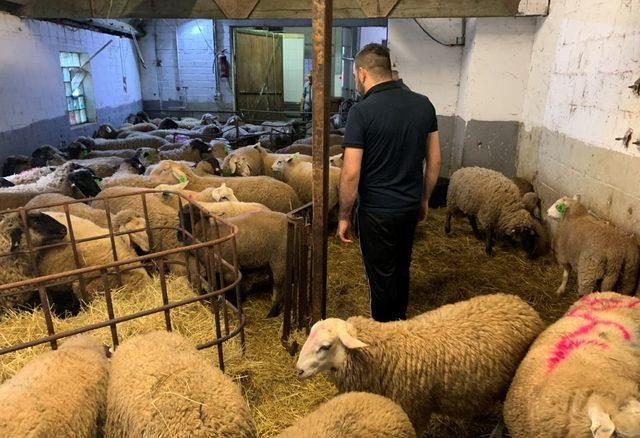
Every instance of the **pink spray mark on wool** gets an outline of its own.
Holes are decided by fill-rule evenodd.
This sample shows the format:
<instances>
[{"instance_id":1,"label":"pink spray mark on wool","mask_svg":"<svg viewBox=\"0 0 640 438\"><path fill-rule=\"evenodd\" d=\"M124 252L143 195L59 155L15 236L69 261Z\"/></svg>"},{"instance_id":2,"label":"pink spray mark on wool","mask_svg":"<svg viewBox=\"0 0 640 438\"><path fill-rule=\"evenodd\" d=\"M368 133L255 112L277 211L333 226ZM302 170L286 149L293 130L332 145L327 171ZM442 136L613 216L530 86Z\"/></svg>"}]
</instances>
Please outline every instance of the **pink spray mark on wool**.
<instances>
[{"instance_id":1,"label":"pink spray mark on wool","mask_svg":"<svg viewBox=\"0 0 640 438\"><path fill-rule=\"evenodd\" d=\"M579 300L577 304L564 316L584 319L585 323L572 332L561 337L554 347L547 361L547 373L551 372L571 354L571 352L583 346L592 346L605 350L609 348L609 344L603 341L596 339L585 339L584 337L592 335L593 330L600 326L604 326L613 328L617 330L625 341L629 342L633 339L630 331L622 324L613 320L600 318L594 315L600 312L609 311L620 309L632 309L640 305L640 299L634 298L600 297L595 297L585 296Z\"/></svg>"}]
</instances>

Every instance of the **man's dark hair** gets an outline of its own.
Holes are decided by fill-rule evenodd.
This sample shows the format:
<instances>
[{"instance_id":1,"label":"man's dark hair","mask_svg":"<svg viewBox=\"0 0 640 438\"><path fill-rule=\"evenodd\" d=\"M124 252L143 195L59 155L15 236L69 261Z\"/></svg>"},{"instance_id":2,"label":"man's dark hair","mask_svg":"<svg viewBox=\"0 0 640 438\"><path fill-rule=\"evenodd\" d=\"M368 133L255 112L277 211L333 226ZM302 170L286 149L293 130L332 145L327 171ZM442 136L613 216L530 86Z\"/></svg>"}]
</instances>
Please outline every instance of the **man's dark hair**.
<instances>
[{"instance_id":1,"label":"man's dark hair","mask_svg":"<svg viewBox=\"0 0 640 438\"><path fill-rule=\"evenodd\" d=\"M380 77L391 76L391 66L389 49L382 45L377 43L371 43L364 46L355 56L355 63L356 67L361 67L367 70L375 77Z\"/></svg>"}]
</instances>

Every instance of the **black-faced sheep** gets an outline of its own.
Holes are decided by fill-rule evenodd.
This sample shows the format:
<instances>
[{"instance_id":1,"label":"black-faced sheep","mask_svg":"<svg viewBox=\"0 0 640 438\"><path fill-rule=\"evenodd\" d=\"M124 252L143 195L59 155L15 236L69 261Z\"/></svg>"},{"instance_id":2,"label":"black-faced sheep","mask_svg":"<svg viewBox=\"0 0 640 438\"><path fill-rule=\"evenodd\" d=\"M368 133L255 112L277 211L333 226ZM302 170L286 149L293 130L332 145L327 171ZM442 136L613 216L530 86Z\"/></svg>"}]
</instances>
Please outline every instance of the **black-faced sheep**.
<instances>
[{"instance_id":1,"label":"black-faced sheep","mask_svg":"<svg viewBox=\"0 0 640 438\"><path fill-rule=\"evenodd\" d=\"M107 421L105 427L105 437L143 437L194 436L225 438L256 438L256 431L249 408L236 384L178 334L163 331L150 333L125 340L112 357L107 399Z\"/></svg>"},{"instance_id":2,"label":"black-faced sheep","mask_svg":"<svg viewBox=\"0 0 640 438\"><path fill-rule=\"evenodd\" d=\"M461 214L468 217L476 237L482 238L481 231L485 234L486 242L485 250L488 255L492 255L493 246L495 237L504 238L522 245L527 252L531 253L535 244L536 234L531 213L525 209L517 186L509 179L498 172L488 169L477 167L461 168L454 172L450 179L447 196L447 216L445 228L446 234L450 233L452 215Z\"/></svg>"},{"instance_id":3,"label":"black-faced sheep","mask_svg":"<svg viewBox=\"0 0 640 438\"><path fill-rule=\"evenodd\" d=\"M315 323L302 349L297 364L299 375L304 379L326 370L341 392L356 391L368 391L388 397L404 408L419 435L425 430L431 413L438 413L455 417L471 417L485 414L501 400L519 364L531 343L543 329L543 323L536 311L518 297L512 295L497 294L477 297L430 311L406 321L381 323L361 317L352 317L345 321L333 318Z\"/></svg>"},{"instance_id":4,"label":"black-faced sheep","mask_svg":"<svg viewBox=\"0 0 640 438\"><path fill-rule=\"evenodd\" d=\"M67 233L67 228L48 215L38 212L28 212L26 216L28 229L26 230L18 213L3 214L0 218L0 256L0 285L4 285L33 278L36 273L29 254L23 251L28 251L27 236L27 231L33 248L44 245L63 239ZM0 314L4 308L11 308L26 303L33 293L9 295L16 289L0 290Z\"/></svg>"},{"instance_id":5,"label":"black-faced sheep","mask_svg":"<svg viewBox=\"0 0 640 438\"><path fill-rule=\"evenodd\" d=\"M586 295L574 304L564 316L544 331L533 344L519 367L508 392L504 406L504 420L513 438L545 437L607 437L636 438L640 436L640 354L638 347L640 340L640 298L634 298L607 292Z\"/></svg>"},{"instance_id":6,"label":"black-faced sheep","mask_svg":"<svg viewBox=\"0 0 640 438\"><path fill-rule=\"evenodd\" d=\"M576 271L578 276L578 291L581 296L596 291L617 291L628 294L635 292L640 265L640 250L634 238L611 225L597 219L590 215L578 196L573 198L563 197L556 201L548 210L548 217L558 221L554 237L554 249L558 263L564 268L562 283L557 290L558 294L564 293L571 271Z\"/></svg>"},{"instance_id":7,"label":"black-faced sheep","mask_svg":"<svg viewBox=\"0 0 640 438\"><path fill-rule=\"evenodd\" d=\"M324 403L310 414L304 417L278 435L279 438L353 437L388 438L416 438L416 433L406 413L395 403L389 399L375 394L360 392L343 393Z\"/></svg>"},{"instance_id":8,"label":"black-faced sheep","mask_svg":"<svg viewBox=\"0 0 640 438\"><path fill-rule=\"evenodd\" d=\"M3 164L1 177L4 177L20 173L31 168L32 166L30 157L23 155L11 155L5 159Z\"/></svg>"},{"instance_id":9,"label":"black-faced sheep","mask_svg":"<svg viewBox=\"0 0 640 438\"><path fill-rule=\"evenodd\" d=\"M108 371L108 363L104 347L89 335L83 335L66 340L58 350L43 353L28 363L12 378L0 386L0 437L76 437L87 438L99 436L100 425L104 420L107 393Z\"/></svg>"},{"instance_id":10,"label":"black-faced sheep","mask_svg":"<svg viewBox=\"0 0 640 438\"><path fill-rule=\"evenodd\" d=\"M40 211L47 211L64 212L64 208L61 204L74 201L76 199L56 193L49 193L36 196L25 205L25 209L32 209L39 208ZM108 228L107 216L105 210L93 208L82 202L75 202L68 205L70 214L81 218L89 220L102 228Z\"/></svg>"}]
</instances>

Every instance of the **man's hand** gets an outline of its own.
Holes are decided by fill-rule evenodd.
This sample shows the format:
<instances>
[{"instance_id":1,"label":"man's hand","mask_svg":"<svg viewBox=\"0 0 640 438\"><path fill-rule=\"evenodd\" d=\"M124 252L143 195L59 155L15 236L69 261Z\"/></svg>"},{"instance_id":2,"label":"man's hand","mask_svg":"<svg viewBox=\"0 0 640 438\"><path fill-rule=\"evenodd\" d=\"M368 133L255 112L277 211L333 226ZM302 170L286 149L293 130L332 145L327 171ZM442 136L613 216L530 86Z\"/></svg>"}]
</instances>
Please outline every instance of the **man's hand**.
<instances>
[{"instance_id":1,"label":"man's hand","mask_svg":"<svg viewBox=\"0 0 640 438\"><path fill-rule=\"evenodd\" d=\"M338 223L337 231L337 235L343 243L351 243L350 234L351 224L349 219L340 219Z\"/></svg>"},{"instance_id":2,"label":"man's hand","mask_svg":"<svg viewBox=\"0 0 640 438\"><path fill-rule=\"evenodd\" d=\"M422 201L421 204L419 215L419 219L418 217L419 222L421 222L425 220L427 218L429 209L428 202L429 201L426 202Z\"/></svg>"}]
</instances>

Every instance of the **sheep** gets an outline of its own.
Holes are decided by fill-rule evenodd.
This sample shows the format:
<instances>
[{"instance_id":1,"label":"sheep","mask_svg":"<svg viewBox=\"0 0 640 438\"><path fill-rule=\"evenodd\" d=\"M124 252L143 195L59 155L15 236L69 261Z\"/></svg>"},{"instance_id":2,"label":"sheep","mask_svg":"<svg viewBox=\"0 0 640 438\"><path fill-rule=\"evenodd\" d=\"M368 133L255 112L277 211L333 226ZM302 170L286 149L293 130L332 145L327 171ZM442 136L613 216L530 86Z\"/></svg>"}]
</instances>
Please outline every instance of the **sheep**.
<instances>
[{"instance_id":1,"label":"sheep","mask_svg":"<svg viewBox=\"0 0 640 438\"><path fill-rule=\"evenodd\" d=\"M517 296L503 294L476 297L427 312L406 321L381 323L362 317L354 317L344 320L333 318L316 322L302 348L296 365L301 378L308 378L322 371L331 370L331 378L341 392L354 391L368 391L388 397L404 409L419 435L425 430L431 412L457 417L470 417L485 414L501 399L529 345L543 329L543 323L536 311Z\"/></svg>"},{"instance_id":2,"label":"sheep","mask_svg":"<svg viewBox=\"0 0 640 438\"><path fill-rule=\"evenodd\" d=\"M125 120L126 123L132 125L140 123L151 122L147 114L143 111L140 111L134 115L133 113L130 113Z\"/></svg>"},{"instance_id":3,"label":"sheep","mask_svg":"<svg viewBox=\"0 0 640 438\"><path fill-rule=\"evenodd\" d=\"M60 150L52 146L48 145L42 145L34 150L30 161L31 167L35 167L54 166L60 165L66 162L66 155Z\"/></svg>"},{"instance_id":4,"label":"sheep","mask_svg":"<svg viewBox=\"0 0 640 438\"><path fill-rule=\"evenodd\" d=\"M349 437L396 438L416 438L416 433L406 413L395 403L387 398L374 394L362 392L351 392L339 395L324 403L310 414L304 417L278 435L279 438Z\"/></svg>"},{"instance_id":5,"label":"sheep","mask_svg":"<svg viewBox=\"0 0 640 438\"><path fill-rule=\"evenodd\" d=\"M291 155L278 158L272 166L272 170L277 174L281 176L282 180L295 189L303 203L312 202L312 186L313 172L312 163L299 160L297 155ZM339 189L341 169L336 167L329 167L329 173L328 196L328 209L331 210L338 205L339 197Z\"/></svg>"},{"instance_id":6,"label":"sheep","mask_svg":"<svg viewBox=\"0 0 640 438\"><path fill-rule=\"evenodd\" d=\"M210 145L199 139L194 139L187 143L184 144L180 147L175 149L160 151L150 151L145 148L137 150L136 157L138 158L146 165L155 164L163 160L185 161L198 162L204 158L204 156L210 152Z\"/></svg>"},{"instance_id":7,"label":"sheep","mask_svg":"<svg viewBox=\"0 0 640 438\"><path fill-rule=\"evenodd\" d=\"M329 158L329 161L330 165L335 167L342 168L343 166L343 153L339 153L341 154L334 155Z\"/></svg>"},{"instance_id":8,"label":"sheep","mask_svg":"<svg viewBox=\"0 0 640 438\"><path fill-rule=\"evenodd\" d=\"M303 155L312 155L313 148L311 145L301 144L298 143L276 150L276 153L281 154L288 154L299 153ZM340 145L334 145L329 147L329 156L337 155L343 152L344 148Z\"/></svg>"},{"instance_id":9,"label":"sheep","mask_svg":"<svg viewBox=\"0 0 640 438\"><path fill-rule=\"evenodd\" d=\"M110 124L101 124L93 134L92 136L93 138L114 139L118 136L119 130L118 130Z\"/></svg>"},{"instance_id":10,"label":"sheep","mask_svg":"<svg viewBox=\"0 0 640 438\"><path fill-rule=\"evenodd\" d=\"M10 155L4 160L3 164L1 176L4 177L10 176L27 170L31 168L32 166L30 157L23 155Z\"/></svg>"},{"instance_id":11,"label":"sheep","mask_svg":"<svg viewBox=\"0 0 640 438\"><path fill-rule=\"evenodd\" d=\"M132 241L146 252L157 252L161 250L170 249L182 246L178 239L176 231L180 225L175 208L166 204L151 194L146 195L147 212L149 220L149 224L152 229L151 235L152 242L146 242L146 250L143 244L143 240L134 240L135 236L131 235ZM141 192L146 190L142 188L121 186L123 187L112 187L104 189L90 205L91 207L101 209L105 207L103 198L108 198L109 209L112 214L117 215L114 219L114 227L119 228L121 221L117 217L125 211L135 212L138 218L143 218L144 212ZM184 262L184 254L171 254L167 258L171 272L179 276L187 272L184 267L171 262ZM134 224L135 217L131 217L130 221Z\"/></svg>"},{"instance_id":12,"label":"sheep","mask_svg":"<svg viewBox=\"0 0 640 438\"><path fill-rule=\"evenodd\" d=\"M126 174L122 173L120 174L116 174L101 181L101 186L102 190L114 187L124 187L122 186L145 188L153 188L160 184L170 184L175 182L175 177L172 175L152 175L146 174L142 175L134 174ZM153 166L149 166L144 172L148 172Z\"/></svg>"},{"instance_id":13,"label":"sheep","mask_svg":"<svg viewBox=\"0 0 640 438\"><path fill-rule=\"evenodd\" d=\"M99 158L79 159L69 160L69 161L92 170L98 178L105 178L113 175L125 161L125 159L118 157L101 157Z\"/></svg>"},{"instance_id":14,"label":"sheep","mask_svg":"<svg viewBox=\"0 0 640 438\"><path fill-rule=\"evenodd\" d=\"M329 141L329 145L331 146L338 145L342 145L343 143L344 137L341 135L334 134L330 134ZM313 138L311 137L307 137L305 138L296 140L293 144L294 145L302 144L307 145L312 145L313 143Z\"/></svg>"},{"instance_id":15,"label":"sheep","mask_svg":"<svg viewBox=\"0 0 640 438\"><path fill-rule=\"evenodd\" d=\"M107 419L105 427L105 437L144 436L148 437L191 436L254 438L257 434L250 410L238 386L192 346L180 334L158 331L124 340L112 357L107 396Z\"/></svg>"},{"instance_id":16,"label":"sheep","mask_svg":"<svg viewBox=\"0 0 640 438\"><path fill-rule=\"evenodd\" d=\"M634 238L616 228L591 216L580 200L580 195L571 198L563 197L557 200L547 211L548 217L558 221L554 238L554 249L558 263L564 268L562 283L557 289L556 294L562 294L565 290L572 270L577 272L578 280L578 294L583 295L596 291L618 291L629 295L635 290L640 264L640 250Z\"/></svg>"},{"instance_id":17,"label":"sheep","mask_svg":"<svg viewBox=\"0 0 640 438\"><path fill-rule=\"evenodd\" d=\"M220 161L212 156L205 160L199 161L194 169L194 173L199 176L219 176L223 174L222 169Z\"/></svg>"},{"instance_id":18,"label":"sheep","mask_svg":"<svg viewBox=\"0 0 640 438\"><path fill-rule=\"evenodd\" d=\"M0 188L9 187L13 187L16 185L13 183L9 180L3 177L0 177Z\"/></svg>"},{"instance_id":19,"label":"sheep","mask_svg":"<svg viewBox=\"0 0 640 438\"><path fill-rule=\"evenodd\" d=\"M93 240L84 241L76 244L79 265L70 269L75 269L92 266L96 266L115 261L114 255L120 261L137 257L136 253L131 246L131 241L127 235L119 235L114 237L115 249L116 254L113 253L108 229L101 228L89 220L70 215L71 226L76 240L92 238ZM74 253L70 243L42 250L37 266L42 276L61 273L69 270L69 263L74 261ZM98 272L92 272L85 277L86 284L83 291L79 285L76 277L68 278L67 283L73 279L72 289L74 294L80 302L88 302L105 287ZM133 287L138 286L151 279L139 261L124 265L124 267L132 269L120 273L123 283ZM66 215L59 212L48 211L47 214L63 225L69 226ZM66 292L66 284L61 287L54 289L58 292ZM69 234L64 241L70 242ZM114 287L110 281L108 287Z\"/></svg>"},{"instance_id":20,"label":"sheep","mask_svg":"<svg viewBox=\"0 0 640 438\"><path fill-rule=\"evenodd\" d=\"M640 335L640 298L633 298L610 292L585 295L572 306L564 316L545 330L532 345L517 371L506 397L503 411L505 422L513 438L562 436L571 437L609 437L632 438L640 436L640 358L638 351L638 339Z\"/></svg>"},{"instance_id":21,"label":"sheep","mask_svg":"<svg viewBox=\"0 0 640 438\"><path fill-rule=\"evenodd\" d=\"M199 206L213 214L220 217L227 218L236 216L247 213L259 211L271 211L269 208L259 203L251 202L225 201L205 202L201 201L197 201ZM156 194L163 202L170 206L177 208L178 205L176 196L170 192Z\"/></svg>"},{"instance_id":22,"label":"sheep","mask_svg":"<svg viewBox=\"0 0 640 438\"><path fill-rule=\"evenodd\" d=\"M237 258L238 264L241 269L254 269L269 266L273 279L272 306L267 317L274 317L279 314L282 306L282 289L286 275L286 256L288 223L286 214L272 211L256 211L251 213L242 214L234 217L225 218L226 222L237 227L239 232L236 236ZM185 230L191 232L191 215L187 208L180 219ZM232 256L229 244L221 247L222 257L229 261ZM198 224L201 215L197 214L193 217L194 224ZM221 228L226 231L224 224ZM184 236L178 237L184 239Z\"/></svg>"},{"instance_id":23,"label":"sheep","mask_svg":"<svg viewBox=\"0 0 640 438\"><path fill-rule=\"evenodd\" d=\"M99 435L100 426L103 422L106 405L108 376L108 362L104 347L96 340L87 334L67 339L57 350L43 353L25 365L17 374L0 386L0 437L94 437Z\"/></svg>"},{"instance_id":24,"label":"sheep","mask_svg":"<svg viewBox=\"0 0 640 438\"><path fill-rule=\"evenodd\" d=\"M527 252L531 253L536 239L536 234L531 214L525 209L517 186L510 180L498 172L488 169L477 167L461 168L454 172L451 177L447 193L447 216L445 226L445 233L449 234L451 230L451 219L454 214L462 214L468 217L475 236L481 240L480 230L485 233L486 239L485 252L491 256L493 252L494 237L504 238L522 245Z\"/></svg>"},{"instance_id":25,"label":"sheep","mask_svg":"<svg viewBox=\"0 0 640 438\"><path fill-rule=\"evenodd\" d=\"M22 172L14 175L8 176L5 179L10 182L15 186L33 183L37 182L40 178L50 174L56 170L56 166L46 166L44 167L37 167L22 171Z\"/></svg>"},{"instance_id":26,"label":"sheep","mask_svg":"<svg viewBox=\"0 0 640 438\"><path fill-rule=\"evenodd\" d=\"M149 147L156 148L161 146L167 144L167 141L151 134L157 131L152 131L148 133L142 133L122 139L112 139L114 140L100 139L80 138L75 141L80 141L91 150L112 150L135 149L142 147Z\"/></svg>"},{"instance_id":27,"label":"sheep","mask_svg":"<svg viewBox=\"0 0 640 438\"><path fill-rule=\"evenodd\" d=\"M29 253L16 253L20 251L26 251L28 247L26 233L23 223L18 213L4 214L0 219L0 286L29 279L35 274ZM67 233L67 228L46 214L38 212L27 212L26 216L29 236L33 248L44 245L63 239ZM0 314L4 308L9 308L24 304L28 301L33 293L24 293L13 295L8 294L18 291L16 289L0 290Z\"/></svg>"},{"instance_id":28,"label":"sheep","mask_svg":"<svg viewBox=\"0 0 640 438\"><path fill-rule=\"evenodd\" d=\"M126 159L134 157L136 153L136 151L132 149L114 150L91 150L84 144L78 141L74 141L66 147L66 152L70 159L83 159L107 157L118 157Z\"/></svg>"},{"instance_id":29,"label":"sheep","mask_svg":"<svg viewBox=\"0 0 640 438\"><path fill-rule=\"evenodd\" d=\"M230 151L227 143L220 141L210 141L211 148L211 152L214 157L218 159L223 160Z\"/></svg>"},{"instance_id":30,"label":"sheep","mask_svg":"<svg viewBox=\"0 0 640 438\"><path fill-rule=\"evenodd\" d=\"M276 174L272 169L274 162L279 158L291 156L290 155L270 153L258 143L256 144L238 148L225 157L222 166L224 173L231 175L243 176L260 175L275 176ZM312 156L298 155L297 158L301 161L312 162Z\"/></svg>"},{"instance_id":31,"label":"sheep","mask_svg":"<svg viewBox=\"0 0 640 438\"><path fill-rule=\"evenodd\" d=\"M223 182L232 189L238 199L243 202L256 202L264 205L274 211L286 213L300 206L301 202L294 189L285 183L266 176L256 176L240 178L210 177L199 177L188 167L168 160L162 162L151 172L151 176L166 180L173 177L172 181L163 181L158 184L166 183L170 184L178 182L189 182L187 188L193 191L201 191L210 187L219 187Z\"/></svg>"},{"instance_id":32,"label":"sheep","mask_svg":"<svg viewBox=\"0 0 640 438\"><path fill-rule=\"evenodd\" d=\"M64 212L64 208L61 204L68 202L76 201L75 199L67 196L56 193L47 193L35 197L28 202L25 206L26 209L38 209L38 211L47 211ZM106 212L102 209L93 208L82 202L75 202L67 205L70 214L90 221L102 228L108 228L108 224Z\"/></svg>"},{"instance_id":33,"label":"sheep","mask_svg":"<svg viewBox=\"0 0 640 438\"><path fill-rule=\"evenodd\" d=\"M54 192L74 197L91 196L99 192L99 188L94 180L93 174L87 169L82 169L77 165L73 163L66 163L50 174L42 177L34 183L0 189L0 209L11 209L23 206L31 199L36 196L43 193L50 193Z\"/></svg>"}]
</instances>

